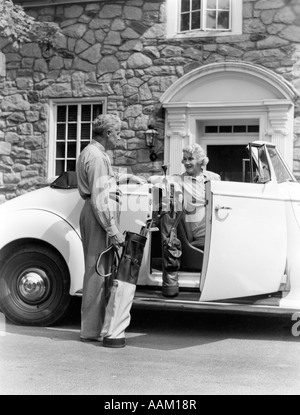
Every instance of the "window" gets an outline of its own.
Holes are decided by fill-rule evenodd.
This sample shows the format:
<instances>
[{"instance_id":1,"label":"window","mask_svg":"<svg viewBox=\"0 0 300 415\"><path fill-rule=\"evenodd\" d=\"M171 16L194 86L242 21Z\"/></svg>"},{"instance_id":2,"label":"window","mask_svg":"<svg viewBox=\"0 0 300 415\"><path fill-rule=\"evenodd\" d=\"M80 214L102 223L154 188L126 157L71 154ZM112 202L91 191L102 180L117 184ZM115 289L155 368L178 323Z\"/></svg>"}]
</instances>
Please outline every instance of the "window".
<instances>
[{"instance_id":1,"label":"window","mask_svg":"<svg viewBox=\"0 0 300 415\"><path fill-rule=\"evenodd\" d=\"M196 37L211 36L222 36L238 34L242 34L243 0L167 0L167 38L174 38Z\"/></svg>"},{"instance_id":2,"label":"window","mask_svg":"<svg viewBox=\"0 0 300 415\"><path fill-rule=\"evenodd\" d=\"M277 149L269 146L267 147L268 149L269 155L272 161L273 166L276 174L278 184L279 183L284 183L288 181L296 181L296 180L288 169L281 157Z\"/></svg>"},{"instance_id":3,"label":"window","mask_svg":"<svg viewBox=\"0 0 300 415\"><path fill-rule=\"evenodd\" d=\"M53 124L51 129L54 133L49 136L54 136L54 142L51 143L52 151L50 151L49 170L49 177L57 176L61 174L65 171L75 171L76 167L76 162L80 153L89 143L92 137L92 121L99 115L104 112L104 102L96 103L85 102L79 103L56 103L53 107Z\"/></svg>"},{"instance_id":4,"label":"window","mask_svg":"<svg viewBox=\"0 0 300 415\"><path fill-rule=\"evenodd\" d=\"M196 30L231 30L231 0L181 0L180 23L180 32L184 32Z\"/></svg>"},{"instance_id":5,"label":"window","mask_svg":"<svg viewBox=\"0 0 300 415\"><path fill-rule=\"evenodd\" d=\"M259 125L206 125L205 128L205 134L218 134L216 135L225 134L258 134L260 130L260 129Z\"/></svg>"}]
</instances>

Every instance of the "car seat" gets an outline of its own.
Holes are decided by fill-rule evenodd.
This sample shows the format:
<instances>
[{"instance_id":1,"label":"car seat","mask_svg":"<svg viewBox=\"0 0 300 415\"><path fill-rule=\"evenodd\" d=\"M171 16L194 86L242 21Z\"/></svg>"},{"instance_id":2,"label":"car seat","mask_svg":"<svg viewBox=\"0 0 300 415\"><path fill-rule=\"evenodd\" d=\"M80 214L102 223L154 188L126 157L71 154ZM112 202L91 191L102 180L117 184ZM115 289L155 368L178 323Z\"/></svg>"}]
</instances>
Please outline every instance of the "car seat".
<instances>
[{"instance_id":1,"label":"car seat","mask_svg":"<svg viewBox=\"0 0 300 415\"><path fill-rule=\"evenodd\" d=\"M186 222L184 213L182 218L178 225L177 231L177 235L180 240L182 245L181 270L185 271L196 272L201 272L203 263L204 249L200 241L193 241L193 237L191 231Z\"/></svg>"}]
</instances>

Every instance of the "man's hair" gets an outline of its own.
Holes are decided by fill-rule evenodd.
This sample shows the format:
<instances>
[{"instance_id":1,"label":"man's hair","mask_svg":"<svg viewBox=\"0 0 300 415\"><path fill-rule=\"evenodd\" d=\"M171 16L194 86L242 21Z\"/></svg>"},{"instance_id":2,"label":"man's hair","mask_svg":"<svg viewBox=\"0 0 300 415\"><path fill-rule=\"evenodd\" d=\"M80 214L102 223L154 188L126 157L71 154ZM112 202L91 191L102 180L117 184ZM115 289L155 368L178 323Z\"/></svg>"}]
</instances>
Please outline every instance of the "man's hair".
<instances>
[{"instance_id":1,"label":"man's hair","mask_svg":"<svg viewBox=\"0 0 300 415\"><path fill-rule=\"evenodd\" d=\"M199 144L195 143L196 144L190 144L183 148L183 153L188 153L193 155L197 162L198 163L202 165L204 167L209 163L209 159L206 154L204 150Z\"/></svg>"},{"instance_id":2,"label":"man's hair","mask_svg":"<svg viewBox=\"0 0 300 415\"><path fill-rule=\"evenodd\" d=\"M107 130L110 128L117 128L117 129L121 127L121 120L117 115L111 114L102 114L95 118L92 125L93 135L95 136L99 135L101 136L105 130Z\"/></svg>"}]
</instances>

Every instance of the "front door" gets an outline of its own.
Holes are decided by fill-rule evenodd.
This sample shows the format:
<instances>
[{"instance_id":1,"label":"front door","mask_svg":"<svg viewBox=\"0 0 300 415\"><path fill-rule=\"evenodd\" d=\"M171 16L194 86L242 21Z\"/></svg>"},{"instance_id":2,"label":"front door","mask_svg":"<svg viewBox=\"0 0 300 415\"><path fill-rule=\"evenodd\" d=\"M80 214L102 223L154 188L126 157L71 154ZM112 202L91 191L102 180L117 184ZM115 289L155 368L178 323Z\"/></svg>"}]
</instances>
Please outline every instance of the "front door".
<instances>
[{"instance_id":1,"label":"front door","mask_svg":"<svg viewBox=\"0 0 300 415\"><path fill-rule=\"evenodd\" d=\"M283 198L280 196L277 182L273 180L265 183L212 182L208 184L208 202L206 252L200 286L201 294L200 301L208 301L246 297L271 293L278 291L285 271L287 246L285 207Z\"/></svg>"}]
</instances>

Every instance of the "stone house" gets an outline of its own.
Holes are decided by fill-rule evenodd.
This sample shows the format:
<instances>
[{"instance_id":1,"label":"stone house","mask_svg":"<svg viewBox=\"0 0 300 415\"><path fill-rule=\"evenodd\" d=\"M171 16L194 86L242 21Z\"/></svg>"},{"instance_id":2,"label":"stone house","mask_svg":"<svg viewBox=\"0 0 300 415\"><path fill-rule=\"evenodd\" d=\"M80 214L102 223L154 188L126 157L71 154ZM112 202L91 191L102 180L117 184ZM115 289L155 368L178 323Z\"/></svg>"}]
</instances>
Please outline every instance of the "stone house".
<instances>
[{"instance_id":1,"label":"stone house","mask_svg":"<svg viewBox=\"0 0 300 415\"><path fill-rule=\"evenodd\" d=\"M209 168L220 173L225 180L239 180L247 142L258 140L271 141L277 144L296 177L300 178L300 2L295 0L27 0L19 0L29 14L40 20L57 22L62 29L63 35L59 38L55 49L35 44L26 44L19 50L14 50L6 39L0 39L0 50L5 57L6 67L0 71L0 203L44 185L65 170L74 170L77 156L91 138L91 120L101 112L116 112L122 119L123 146L110 153L114 165L145 176L160 173L163 161L169 164L169 173L181 172L181 155L183 146L188 143L199 142L206 150L211 161ZM151 162L145 138L149 124L157 130L158 138L154 149L157 159Z\"/></svg>"}]
</instances>

